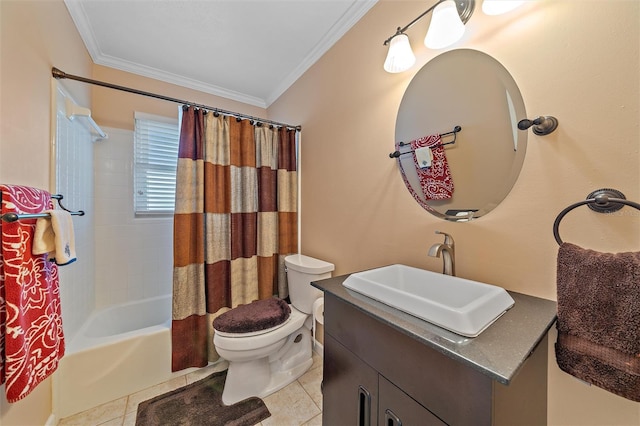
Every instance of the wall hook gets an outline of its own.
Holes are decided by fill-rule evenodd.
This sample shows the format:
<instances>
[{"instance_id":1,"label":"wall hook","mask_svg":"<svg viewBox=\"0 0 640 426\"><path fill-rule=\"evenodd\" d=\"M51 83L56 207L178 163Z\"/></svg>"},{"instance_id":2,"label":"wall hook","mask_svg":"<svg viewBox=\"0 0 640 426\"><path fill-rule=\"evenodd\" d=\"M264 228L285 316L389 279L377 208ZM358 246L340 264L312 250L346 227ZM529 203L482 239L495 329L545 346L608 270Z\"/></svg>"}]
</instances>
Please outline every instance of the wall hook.
<instances>
[{"instance_id":1,"label":"wall hook","mask_svg":"<svg viewBox=\"0 0 640 426\"><path fill-rule=\"evenodd\" d=\"M558 125L558 121L555 117L551 116L540 116L533 120L525 119L518 122L518 128L521 130L526 130L531 127L534 134L541 136L547 135L555 131Z\"/></svg>"}]
</instances>

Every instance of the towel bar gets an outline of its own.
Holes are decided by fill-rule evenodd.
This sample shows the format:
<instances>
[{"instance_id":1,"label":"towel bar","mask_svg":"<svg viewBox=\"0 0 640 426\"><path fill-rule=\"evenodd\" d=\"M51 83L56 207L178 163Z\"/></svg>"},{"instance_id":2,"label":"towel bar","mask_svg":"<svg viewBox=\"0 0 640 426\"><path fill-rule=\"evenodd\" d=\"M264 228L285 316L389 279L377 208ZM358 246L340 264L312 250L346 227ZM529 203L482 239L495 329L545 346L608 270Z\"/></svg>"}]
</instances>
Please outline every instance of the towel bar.
<instances>
[{"instance_id":1,"label":"towel bar","mask_svg":"<svg viewBox=\"0 0 640 426\"><path fill-rule=\"evenodd\" d=\"M455 137L451 142L442 143L432 146L431 148L448 145L455 144L456 140L457 133L462 130L461 126L455 126L451 132L447 132L439 135L441 138L445 136L452 135ZM390 158L398 158L399 156L413 152L413 150L406 151L401 153L401 152L397 150L392 153L388 154ZM409 146L412 144L400 141L398 144L399 147Z\"/></svg>"},{"instance_id":2,"label":"towel bar","mask_svg":"<svg viewBox=\"0 0 640 426\"><path fill-rule=\"evenodd\" d=\"M591 209L600 213L611 213L621 209L626 205L633 207L640 210L640 204L627 200L623 193L614 189L604 188L592 192L587 197L587 199L573 204L561 211L554 221L553 232L555 239L560 246L563 242L559 234L559 225L564 216L570 211L578 207L586 204Z\"/></svg>"},{"instance_id":3,"label":"towel bar","mask_svg":"<svg viewBox=\"0 0 640 426\"><path fill-rule=\"evenodd\" d=\"M4 222L14 222L21 219L29 219L38 218L49 217L51 216L47 213L19 214L15 213L7 213L0 216L0 220ZM56 194L51 196L51 198L58 200L59 206L64 210L69 212L72 216L82 216L86 213L82 210L78 211L71 211L64 207L61 202L63 198L63 194Z\"/></svg>"}]
</instances>

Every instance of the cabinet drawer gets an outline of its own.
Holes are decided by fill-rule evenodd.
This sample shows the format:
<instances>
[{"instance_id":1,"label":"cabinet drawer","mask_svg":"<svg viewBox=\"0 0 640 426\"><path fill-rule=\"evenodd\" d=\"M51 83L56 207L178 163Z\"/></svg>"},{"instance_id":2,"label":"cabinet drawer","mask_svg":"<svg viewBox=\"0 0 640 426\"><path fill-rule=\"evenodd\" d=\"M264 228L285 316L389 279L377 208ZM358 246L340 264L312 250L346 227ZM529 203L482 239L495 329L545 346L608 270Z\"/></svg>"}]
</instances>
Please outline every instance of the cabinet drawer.
<instances>
[{"instance_id":1,"label":"cabinet drawer","mask_svg":"<svg viewBox=\"0 0 640 426\"><path fill-rule=\"evenodd\" d=\"M400 389L380 375L379 378L379 409L378 413L379 423L385 426L445 426L447 425L427 409L414 400Z\"/></svg>"}]
</instances>

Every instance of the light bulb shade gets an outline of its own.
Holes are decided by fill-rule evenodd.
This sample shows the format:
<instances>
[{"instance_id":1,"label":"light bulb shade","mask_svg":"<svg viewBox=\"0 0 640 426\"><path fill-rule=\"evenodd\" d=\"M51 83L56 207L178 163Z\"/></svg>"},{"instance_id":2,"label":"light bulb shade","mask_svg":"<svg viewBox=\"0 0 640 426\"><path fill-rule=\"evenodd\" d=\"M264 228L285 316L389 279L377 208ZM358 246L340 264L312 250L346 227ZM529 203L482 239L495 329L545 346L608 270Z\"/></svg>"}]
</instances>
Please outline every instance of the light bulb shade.
<instances>
[{"instance_id":1,"label":"light bulb shade","mask_svg":"<svg viewBox=\"0 0 640 426\"><path fill-rule=\"evenodd\" d=\"M482 7L483 12L488 15L498 15L506 13L511 11L522 5L525 2L522 0L484 0Z\"/></svg>"},{"instance_id":2,"label":"light bulb shade","mask_svg":"<svg viewBox=\"0 0 640 426\"><path fill-rule=\"evenodd\" d=\"M416 60L415 56L411 48L407 34L398 34L391 39L387 56L384 65L384 70L390 73L398 73L406 70L413 66Z\"/></svg>"},{"instance_id":3,"label":"light bulb shade","mask_svg":"<svg viewBox=\"0 0 640 426\"><path fill-rule=\"evenodd\" d=\"M459 15L455 2L452 0L447 0L438 4L433 11L431 22L426 36L424 42L427 47L431 49L440 49L451 45L461 39L465 31L465 27Z\"/></svg>"}]
</instances>

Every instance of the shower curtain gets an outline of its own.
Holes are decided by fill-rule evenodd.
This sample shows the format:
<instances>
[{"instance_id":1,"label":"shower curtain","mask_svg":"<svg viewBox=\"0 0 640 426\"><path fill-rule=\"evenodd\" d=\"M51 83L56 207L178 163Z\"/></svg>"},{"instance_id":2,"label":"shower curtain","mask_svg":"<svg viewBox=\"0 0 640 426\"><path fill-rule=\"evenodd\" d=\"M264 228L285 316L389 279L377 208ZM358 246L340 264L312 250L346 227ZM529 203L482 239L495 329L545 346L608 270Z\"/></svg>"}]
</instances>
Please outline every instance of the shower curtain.
<instances>
[{"instance_id":1,"label":"shower curtain","mask_svg":"<svg viewBox=\"0 0 640 426\"><path fill-rule=\"evenodd\" d=\"M297 252L297 191L296 130L277 128L184 106L179 145L174 222L174 258L172 336L172 372L189 367L201 367L219 358L213 344L213 318L230 308L256 300L277 296L283 298L288 296L284 266L284 256Z\"/></svg>"}]
</instances>

